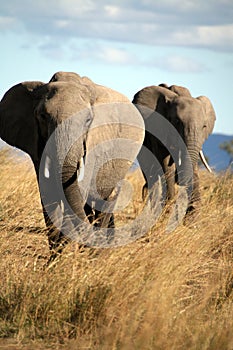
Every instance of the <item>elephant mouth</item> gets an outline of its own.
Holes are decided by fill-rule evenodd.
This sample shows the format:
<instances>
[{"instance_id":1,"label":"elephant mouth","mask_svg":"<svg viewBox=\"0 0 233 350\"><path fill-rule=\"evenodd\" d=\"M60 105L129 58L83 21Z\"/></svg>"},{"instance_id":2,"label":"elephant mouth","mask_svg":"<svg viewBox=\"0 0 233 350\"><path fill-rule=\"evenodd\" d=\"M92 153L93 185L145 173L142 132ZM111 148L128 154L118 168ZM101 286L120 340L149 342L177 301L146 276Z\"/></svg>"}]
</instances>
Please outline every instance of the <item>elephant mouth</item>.
<instances>
[{"instance_id":1,"label":"elephant mouth","mask_svg":"<svg viewBox=\"0 0 233 350\"><path fill-rule=\"evenodd\" d=\"M199 155L201 161L207 170L211 173L212 173L212 170L209 165L206 159L202 150L200 150ZM178 152L178 165L180 168L183 162L182 156L182 152L180 149Z\"/></svg>"},{"instance_id":2,"label":"elephant mouth","mask_svg":"<svg viewBox=\"0 0 233 350\"><path fill-rule=\"evenodd\" d=\"M85 172L85 155L81 157L77 165L77 169L69 179L65 182L63 182L63 190L65 190L65 189L76 181L79 183L82 181L83 181Z\"/></svg>"},{"instance_id":3,"label":"elephant mouth","mask_svg":"<svg viewBox=\"0 0 233 350\"><path fill-rule=\"evenodd\" d=\"M84 179L85 169L86 152L84 152L84 154L80 159L77 166L77 172L74 173L70 178L70 179L63 183L63 187L64 189L67 187L76 180L78 181L78 183L82 181ZM47 179L49 179L51 175L51 169L52 163L51 159L47 154L46 156L44 166L44 177Z\"/></svg>"}]
</instances>

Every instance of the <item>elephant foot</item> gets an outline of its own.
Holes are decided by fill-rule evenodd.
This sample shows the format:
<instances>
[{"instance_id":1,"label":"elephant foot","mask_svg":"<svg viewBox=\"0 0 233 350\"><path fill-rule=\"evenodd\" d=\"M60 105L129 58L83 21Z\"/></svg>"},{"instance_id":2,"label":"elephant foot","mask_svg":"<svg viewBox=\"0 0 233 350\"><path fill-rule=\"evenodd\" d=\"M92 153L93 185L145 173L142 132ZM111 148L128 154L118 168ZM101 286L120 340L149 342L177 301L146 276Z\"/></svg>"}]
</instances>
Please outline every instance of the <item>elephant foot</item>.
<instances>
[{"instance_id":1,"label":"elephant foot","mask_svg":"<svg viewBox=\"0 0 233 350\"><path fill-rule=\"evenodd\" d=\"M51 254L48 260L43 267L44 270L50 269L53 266L59 261L59 258L61 254Z\"/></svg>"},{"instance_id":2,"label":"elephant foot","mask_svg":"<svg viewBox=\"0 0 233 350\"><path fill-rule=\"evenodd\" d=\"M186 214L184 218L184 225L195 225L195 222L196 224L200 214L200 203L194 204L194 203L190 205L189 206L187 209Z\"/></svg>"},{"instance_id":3,"label":"elephant foot","mask_svg":"<svg viewBox=\"0 0 233 350\"><path fill-rule=\"evenodd\" d=\"M50 256L44 267L46 270L46 268L50 268L56 264L59 260L62 255L63 250L68 242L69 241L64 239L63 241L58 244L60 245L55 244L53 248L54 249L50 249ZM84 244L77 244L78 246L78 253L81 254L85 252L88 247L89 250L89 246L88 246Z\"/></svg>"},{"instance_id":4,"label":"elephant foot","mask_svg":"<svg viewBox=\"0 0 233 350\"><path fill-rule=\"evenodd\" d=\"M61 232L60 232L56 230L50 230L48 234L48 239L50 252L50 256L48 262L47 261L47 266L49 266L59 258L64 248L68 242L68 241Z\"/></svg>"}]
</instances>

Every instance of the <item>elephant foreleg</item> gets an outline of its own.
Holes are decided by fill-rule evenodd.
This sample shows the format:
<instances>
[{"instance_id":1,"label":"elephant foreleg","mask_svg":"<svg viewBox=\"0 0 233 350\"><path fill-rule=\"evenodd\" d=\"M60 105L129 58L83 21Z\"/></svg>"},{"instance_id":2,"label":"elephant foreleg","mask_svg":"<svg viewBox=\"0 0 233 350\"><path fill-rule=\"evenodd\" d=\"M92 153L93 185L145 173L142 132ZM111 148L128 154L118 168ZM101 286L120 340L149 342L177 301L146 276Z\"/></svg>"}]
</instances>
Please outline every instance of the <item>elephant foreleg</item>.
<instances>
[{"instance_id":1,"label":"elephant foreleg","mask_svg":"<svg viewBox=\"0 0 233 350\"><path fill-rule=\"evenodd\" d=\"M49 260L49 262L53 261L62 251L66 243L68 242L58 227L58 224L56 227L52 221L49 215L42 202L43 213L46 226L47 226L47 234L50 252L51 254ZM56 211L57 207L56 209L55 207L55 213Z\"/></svg>"},{"instance_id":2,"label":"elephant foreleg","mask_svg":"<svg viewBox=\"0 0 233 350\"><path fill-rule=\"evenodd\" d=\"M191 219L195 219L198 213L198 209L201 203L200 187L199 182L199 177L198 164L197 164L193 166L193 185L191 197L188 208L186 212L184 223L189 223Z\"/></svg>"},{"instance_id":3,"label":"elephant foreleg","mask_svg":"<svg viewBox=\"0 0 233 350\"><path fill-rule=\"evenodd\" d=\"M37 177L38 185L40 190L40 194L41 202L45 224L47 228L47 234L50 252L51 254L49 260L49 262L53 261L62 250L67 241L61 231L62 222L63 218L63 214L61 206L61 202L58 201L57 194L57 190L54 171L52 167L49 168L50 174L48 178L44 176L44 173L42 172L40 177L39 169L45 169L45 164L43 168L39 162L34 162L34 165Z\"/></svg>"},{"instance_id":4,"label":"elephant foreleg","mask_svg":"<svg viewBox=\"0 0 233 350\"><path fill-rule=\"evenodd\" d=\"M115 225L114 220L114 215L115 201L119 193L114 191L109 195L109 197L104 199L104 203L101 209L100 210L94 209L95 217L94 226L98 228L106 230L105 231L104 235L108 243L110 243L114 237L114 229Z\"/></svg>"},{"instance_id":5,"label":"elephant foreleg","mask_svg":"<svg viewBox=\"0 0 233 350\"><path fill-rule=\"evenodd\" d=\"M163 161L163 169L165 177L167 188L167 194L166 196L168 200L170 200L174 198L175 194L175 165L170 156L170 155L166 157L165 157Z\"/></svg>"},{"instance_id":6,"label":"elephant foreleg","mask_svg":"<svg viewBox=\"0 0 233 350\"><path fill-rule=\"evenodd\" d=\"M199 173L198 164L195 164L193 168L193 186L192 191L191 198L188 209L186 214L192 214L192 218L197 214L197 210L201 203L200 187L199 178Z\"/></svg>"}]
</instances>

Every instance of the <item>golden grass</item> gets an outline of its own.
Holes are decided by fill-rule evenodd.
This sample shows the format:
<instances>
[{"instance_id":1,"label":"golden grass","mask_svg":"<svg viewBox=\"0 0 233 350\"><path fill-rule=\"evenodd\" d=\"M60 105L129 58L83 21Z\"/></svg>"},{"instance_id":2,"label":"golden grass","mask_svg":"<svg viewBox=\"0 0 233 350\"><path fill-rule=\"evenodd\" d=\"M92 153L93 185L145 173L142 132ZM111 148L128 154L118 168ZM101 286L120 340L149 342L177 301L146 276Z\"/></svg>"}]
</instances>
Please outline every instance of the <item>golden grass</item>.
<instances>
[{"instance_id":1,"label":"golden grass","mask_svg":"<svg viewBox=\"0 0 233 350\"><path fill-rule=\"evenodd\" d=\"M233 176L229 174L217 176L205 173L201 175L202 209L197 221L188 227L182 225L170 234L165 234L164 230L166 219L162 218L146 236L126 246L112 249L85 249L82 253L74 243L67 246L58 262L49 268L44 268L49 252L35 175L30 160L15 161L7 151L0 153L0 342L0 349L77 349L120 350L213 349L233 350ZM134 173L130 177L138 191L133 205L128 210L128 216L132 217L141 205L139 173ZM124 216L119 216L120 220L124 220Z\"/></svg>"}]
</instances>

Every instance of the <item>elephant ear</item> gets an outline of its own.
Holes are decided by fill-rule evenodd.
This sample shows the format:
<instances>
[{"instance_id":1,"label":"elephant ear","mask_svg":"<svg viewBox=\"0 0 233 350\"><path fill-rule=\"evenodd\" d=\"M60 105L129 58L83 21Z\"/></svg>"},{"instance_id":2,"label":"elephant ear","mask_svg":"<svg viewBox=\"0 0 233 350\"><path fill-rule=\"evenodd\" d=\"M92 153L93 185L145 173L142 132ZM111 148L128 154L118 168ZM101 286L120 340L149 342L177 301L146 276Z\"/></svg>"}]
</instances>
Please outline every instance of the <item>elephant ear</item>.
<instances>
[{"instance_id":1,"label":"elephant ear","mask_svg":"<svg viewBox=\"0 0 233 350\"><path fill-rule=\"evenodd\" d=\"M212 104L210 100L205 96L200 96L196 98L202 103L205 113L205 118L204 122L205 130L204 135L206 140L213 130L216 118L216 115Z\"/></svg>"},{"instance_id":2,"label":"elephant ear","mask_svg":"<svg viewBox=\"0 0 233 350\"><path fill-rule=\"evenodd\" d=\"M160 84L164 86L152 86L146 87L139 91L135 94L132 102L136 105L140 105L144 106L165 116L166 117L168 104L176 97L177 97L177 94L172 91L170 91L165 85L167 84Z\"/></svg>"},{"instance_id":3,"label":"elephant ear","mask_svg":"<svg viewBox=\"0 0 233 350\"><path fill-rule=\"evenodd\" d=\"M35 163L38 159L38 138L37 125L34 113L34 104L33 91L44 83L40 82L23 82L14 86L7 91L0 102L0 137L6 142L12 146L14 146L29 154Z\"/></svg>"}]
</instances>

